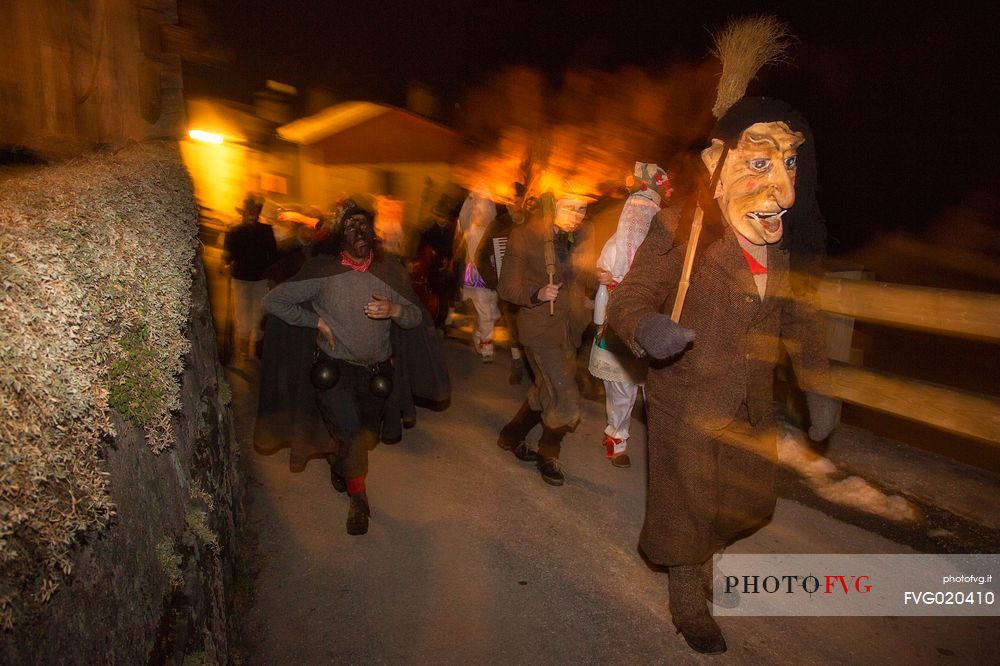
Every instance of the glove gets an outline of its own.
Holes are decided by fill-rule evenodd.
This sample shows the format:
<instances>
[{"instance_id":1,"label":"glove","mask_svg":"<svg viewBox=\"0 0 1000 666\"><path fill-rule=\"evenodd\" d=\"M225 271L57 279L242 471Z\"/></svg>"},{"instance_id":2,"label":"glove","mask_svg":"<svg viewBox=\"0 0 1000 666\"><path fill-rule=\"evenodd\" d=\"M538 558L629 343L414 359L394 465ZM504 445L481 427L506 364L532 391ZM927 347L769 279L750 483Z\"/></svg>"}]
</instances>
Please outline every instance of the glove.
<instances>
[{"instance_id":1,"label":"glove","mask_svg":"<svg viewBox=\"0 0 1000 666\"><path fill-rule=\"evenodd\" d=\"M666 359L680 354L695 337L695 332L672 321L667 315L660 313L650 313L641 319L636 329L634 337L636 342L654 359Z\"/></svg>"},{"instance_id":2,"label":"glove","mask_svg":"<svg viewBox=\"0 0 1000 666\"><path fill-rule=\"evenodd\" d=\"M810 392L806 392L805 396L810 419L809 438L815 441L821 441L827 438L835 428L842 403L837 399L827 396Z\"/></svg>"}]
</instances>

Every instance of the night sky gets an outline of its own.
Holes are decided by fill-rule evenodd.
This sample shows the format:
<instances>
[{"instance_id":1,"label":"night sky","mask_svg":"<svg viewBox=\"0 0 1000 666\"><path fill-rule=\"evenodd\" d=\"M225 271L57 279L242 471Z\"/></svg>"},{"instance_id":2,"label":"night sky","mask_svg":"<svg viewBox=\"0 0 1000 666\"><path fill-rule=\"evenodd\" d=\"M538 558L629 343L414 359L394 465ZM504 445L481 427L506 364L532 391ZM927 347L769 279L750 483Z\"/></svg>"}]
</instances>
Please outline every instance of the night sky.
<instances>
[{"instance_id":1,"label":"night sky","mask_svg":"<svg viewBox=\"0 0 1000 666\"><path fill-rule=\"evenodd\" d=\"M185 83L188 94L210 94L248 102L266 78L277 79L303 88L321 85L340 99L365 99L403 105L407 81L416 80L430 86L453 115L464 91L481 83L505 65L523 64L543 70L555 84L567 68L615 69L632 64L655 72L677 62L697 63L709 57L710 32L734 16L769 12L788 22L801 42L794 51L795 67L766 75L751 91L785 98L802 111L814 127L820 161L821 203L830 222L833 253L862 243L872 228L924 229L953 205L973 206L997 219L996 119L997 21L989 15L942 11L943 3L915 6L909 3L715 2L678 3L564 2L354 2L310 0L205 0L213 40L234 56L224 68L191 70Z\"/></svg>"}]
</instances>

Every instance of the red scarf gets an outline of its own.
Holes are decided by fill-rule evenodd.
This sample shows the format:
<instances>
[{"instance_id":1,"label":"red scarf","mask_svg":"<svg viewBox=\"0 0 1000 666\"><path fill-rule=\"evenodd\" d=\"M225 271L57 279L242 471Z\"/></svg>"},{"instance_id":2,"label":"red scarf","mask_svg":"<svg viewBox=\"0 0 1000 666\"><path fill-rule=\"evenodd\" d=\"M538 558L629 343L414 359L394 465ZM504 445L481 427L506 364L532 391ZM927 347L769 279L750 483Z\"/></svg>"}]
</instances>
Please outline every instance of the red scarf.
<instances>
[{"instance_id":1,"label":"red scarf","mask_svg":"<svg viewBox=\"0 0 1000 666\"><path fill-rule=\"evenodd\" d=\"M373 252L370 252L366 259L360 262L353 260L346 251L341 251L341 261L342 265L350 268L353 270L361 272L366 272L369 268L373 260Z\"/></svg>"},{"instance_id":2,"label":"red scarf","mask_svg":"<svg viewBox=\"0 0 1000 666\"><path fill-rule=\"evenodd\" d=\"M761 264L748 253L745 249L741 248L751 273L754 275L763 274L767 274L767 267Z\"/></svg>"}]
</instances>

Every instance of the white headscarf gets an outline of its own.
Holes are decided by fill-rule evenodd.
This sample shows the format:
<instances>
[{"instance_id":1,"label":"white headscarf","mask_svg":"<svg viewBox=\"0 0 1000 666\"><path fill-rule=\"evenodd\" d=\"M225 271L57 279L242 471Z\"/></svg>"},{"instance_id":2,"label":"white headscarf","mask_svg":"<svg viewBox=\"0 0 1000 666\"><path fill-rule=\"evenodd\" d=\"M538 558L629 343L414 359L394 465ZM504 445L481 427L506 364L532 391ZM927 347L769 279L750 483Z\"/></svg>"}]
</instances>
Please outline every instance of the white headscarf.
<instances>
[{"instance_id":1,"label":"white headscarf","mask_svg":"<svg viewBox=\"0 0 1000 666\"><path fill-rule=\"evenodd\" d=\"M598 267L611 273L615 282L620 282L627 274L639 246L647 235L652 219L660 209L661 197L656 188L667 184L667 196L669 196L669 182L666 171L654 164L636 162L634 169L634 181L640 188L627 198L618 222L617 230L609 239L602 250L597 262Z\"/></svg>"},{"instance_id":2,"label":"white headscarf","mask_svg":"<svg viewBox=\"0 0 1000 666\"><path fill-rule=\"evenodd\" d=\"M471 191L463 204L458 217L459 224L465 235L468 256L474 257L479 243L487 227L495 218L497 213L495 205L490 196L489 188L480 183Z\"/></svg>"}]
</instances>

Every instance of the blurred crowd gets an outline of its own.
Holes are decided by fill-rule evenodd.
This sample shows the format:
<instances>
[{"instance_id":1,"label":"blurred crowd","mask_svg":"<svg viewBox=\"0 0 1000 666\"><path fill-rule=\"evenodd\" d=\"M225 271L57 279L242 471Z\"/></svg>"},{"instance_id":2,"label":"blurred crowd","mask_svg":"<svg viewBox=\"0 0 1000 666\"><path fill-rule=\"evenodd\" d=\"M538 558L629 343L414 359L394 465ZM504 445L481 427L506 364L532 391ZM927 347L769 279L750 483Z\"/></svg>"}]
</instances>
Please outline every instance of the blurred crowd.
<instances>
[{"instance_id":1,"label":"blurred crowd","mask_svg":"<svg viewBox=\"0 0 1000 666\"><path fill-rule=\"evenodd\" d=\"M557 196L552 193L531 193L519 180L506 187L507 194L496 195L484 184L468 190L455 186L450 193L441 193L415 228L403 229L395 215L379 214L385 204L380 196L361 194L344 195L324 209L314 205L291 208L276 206L257 193L250 193L236 210L241 218L227 231L223 244L224 269L231 279L229 289L232 306L225 325L233 330L228 342L236 361L259 357L263 318L260 303L269 289L293 276L310 256L320 252L346 201L355 201L373 212L380 249L399 260L406 268L423 306L430 312L439 335L470 339L482 363L492 363L497 345L509 348L511 357L510 383L520 383L528 372L517 343L516 308L496 294L505 246L513 226L524 222L537 209L543 199ZM614 233L621 207L630 191L623 177L621 184L606 184L599 193L576 197L584 226L592 228L597 249ZM581 388L588 397L601 395L600 383L581 373Z\"/></svg>"}]
</instances>

